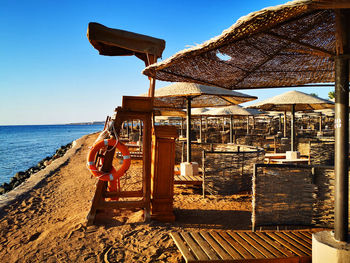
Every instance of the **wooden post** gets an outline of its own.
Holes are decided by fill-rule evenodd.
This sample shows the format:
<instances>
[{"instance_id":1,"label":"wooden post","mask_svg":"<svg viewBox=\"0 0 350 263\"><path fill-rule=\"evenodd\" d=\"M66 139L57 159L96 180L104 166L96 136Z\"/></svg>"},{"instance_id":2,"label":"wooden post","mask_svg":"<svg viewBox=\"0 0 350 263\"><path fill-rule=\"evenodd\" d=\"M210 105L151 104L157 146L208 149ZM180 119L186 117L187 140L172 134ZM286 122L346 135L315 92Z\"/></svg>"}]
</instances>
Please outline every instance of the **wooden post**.
<instances>
[{"instance_id":1,"label":"wooden post","mask_svg":"<svg viewBox=\"0 0 350 263\"><path fill-rule=\"evenodd\" d=\"M184 122L184 120L182 116L181 118L181 124L180 131L180 135L183 136Z\"/></svg>"},{"instance_id":2,"label":"wooden post","mask_svg":"<svg viewBox=\"0 0 350 263\"><path fill-rule=\"evenodd\" d=\"M187 162L191 162L191 102L192 98L191 97L187 97L187 130L186 134L187 140Z\"/></svg>"},{"instance_id":3,"label":"wooden post","mask_svg":"<svg viewBox=\"0 0 350 263\"><path fill-rule=\"evenodd\" d=\"M199 131L200 143L202 143L202 117L200 114L200 126Z\"/></svg>"},{"instance_id":4,"label":"wooden post","mask_svg":"<svg viewBox=\"0 0 350 263\"><path fill-rule=\"evenodd\" d=\"M222 120L222 130L224 133L225 129L225 118L223 115Z\"/></svg>"},{"instance_id":5,"label":"wooden post","mask_svg":"<svg viewBox=\"0 0 350 263\"><path fill-rule=\"evenodd\" d=\"M290 134L291 142L291 151L294 151L295 149L295 105L293 105L295 104L291 105L291 136Z\"/></svg>"},{"instance_id":6,"label":"wooden post","mask_svg":"<svg viewBox=\"0 0 350 263\"><path fill-rule=\"evenodd\" d=\"M139 120L139 145L141 145L142 139L142 134L143 136L142 131L142 122L143 121Z\"/></svg>"},{"instance_id":7,"label":"wooden post","mask_svg":"<svg viewBox=\"0 0 350 263\"><path fill-rule=\"evenodd\" d=\"M151 203L151 218L160 221L167 222L171 222L175 220L175 217L173 211L173 198L174 176L175 152L175 140L178 136L176 126L155 126L153 130L152 158Z\"/></svg>"},{"instance_id":8,"label":"wooden post","mask_svg":"<svg viewBox=\"0 0 350 263\"><path fill-rule=\"evenodd\" d=\"M148 96L152 98L152 106L153 104L153 100L155 92L155 81L157 81L153 78L149 77L150 83L149 91L148 92ZM157 57L151 54L147 54L147 60L148 64L146 64L146 66L150 65L156 62L157 61Z\"/></svg>"},{"instance_id":9,"label":"wooden post","mask_svg":"<svg viewBox=\"0 0 350 263\"><path fill-rule=\"evenodd\" d=\"M229 135L230 133L230 139L229 141L232 145L233 141L233 115L230 115L230 131Z\"/></svg>"},{"instance_id":10,"label":"wooden post","mask_svg":"<svg viewBox=\"0 0 350 263\"><path fill-rule=\"evenodd\" d=\"M247 116L247 136L249 133L249 116Z\"/></svg>"},{"instance_id":11,"label":"wooden post","mask_svg":"<svg viewBox=\"0 0 350 263\"><path fill-rule=\"evenodd\" d=\"M284 118L283 122L284 128L284 135L283 135L285 139L287 136L287 114L285 110L284 112Z\"/></svg>"},{"instance_id":12,"label":"wooden post","mask_svg":"<svg viewBox=\"0 0 350 263\"><path fill-rule=\"evenodd\" d=\"M204 199L205 197L205 159L206 157L205 150L202 150L202 195Z\"/></svg>"},{"instance_id":13,"label":"wooden post","mask_svg":"<svg viewBox=\"0 0 350 263\"><path fill-rule=\"evenodd\" d=\"M279 114L279 131L283 130L282 129L282 124L281 126L282 122L281 114Z\"/></svg>"},{"instance_id":14,"label":"wooden post","mask_svg":"<svg viewBox=\"0 0 350 263\"><path fill-rule=\"evenodd\" d=\"M143 197L146 203L145 212L145 221L148 221L150 218L150 197L151 165L151 155L152 127L152 123L150 119L147 119L144 123L144 132L143 149L143 172L144 178L143 176L144 186L145 188L143 192Z\"/></svg>"}]
</instances>

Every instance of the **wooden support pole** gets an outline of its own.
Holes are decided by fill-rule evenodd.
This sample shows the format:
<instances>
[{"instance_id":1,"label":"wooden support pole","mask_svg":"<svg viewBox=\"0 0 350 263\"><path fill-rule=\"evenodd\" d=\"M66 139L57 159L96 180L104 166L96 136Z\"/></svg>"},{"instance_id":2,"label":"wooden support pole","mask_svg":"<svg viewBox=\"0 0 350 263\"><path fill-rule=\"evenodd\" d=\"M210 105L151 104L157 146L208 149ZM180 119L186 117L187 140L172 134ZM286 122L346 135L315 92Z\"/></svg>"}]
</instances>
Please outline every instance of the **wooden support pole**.
<instances>
[{"instance_id":1,"label":"wooden support pole","mask_svg":"<svg viewBox=\"0 0 350 263\"><path fill-rule=\"evenodd\" d=\"M282 125L281 127L282 121L281 114L279 114L279 131L283 130L282 129Z\"/></svg>"},{"instance_id":2,"label":"wooden support pole","mask_svg":"<svg viewBox=\"0 0 350 263\"><path fill-rule=\"evenodd\" d=\"M293 105L295 104L291 105L291 136L290 134L291 142L291 151L294 151L295 149L295 126L294 128L295 124L295 105Z\"/></svg>"},{"instance_id":3,"label":"wooden support pole","mask_svg":"<svg viewBox=\"0 0 350 263\"><path fill-rule=\"evenodd\" d=\"M233 115L230 115L230 143L233 143Z\"/></svg>"},{"instance_id":4,"label":"wooden support pole","mask_svg":"<svg viewBox=\"0 0 350 263\"><path fill-rule=\"evenodd\" d=\"M200 114L200 124L199 133L200 141L202 144L202 123L203 125L202 121L202 117Z\"/></svg>"},{"instance_id":5,"label":"wooden support pole","mask_svg":"<svg viewBox=\"0 0 350 263\"><path fill-rule=\"evenodd\" d=\"M187 139L187 162L191 162L191 102L192 98L190 97L188 97L187 100L187 131L186 135Z\"/></svg>"},{"instance_id":6,"label":"wooden support pole","mask_svg":"<svg viewBox=\"0 0 350 263\"><path fill-rule=\"evenodd\" d=\"M246 121L247 129L247 136L249 133L249 116L247 116L247 121L246 119L247 123Z\"/></svg>"},{"instance_id":7,"label":"wooden support pole","mask_svg":"<svg viewBox=\"0 0 350 263\"><path fill-rule=\"evenodd\" d=\"M284 112L284 118L283 122L284 126L284 135L283 135L285 139L287 136L287 114L285 110Z\"/></svg>"}]
</instances>

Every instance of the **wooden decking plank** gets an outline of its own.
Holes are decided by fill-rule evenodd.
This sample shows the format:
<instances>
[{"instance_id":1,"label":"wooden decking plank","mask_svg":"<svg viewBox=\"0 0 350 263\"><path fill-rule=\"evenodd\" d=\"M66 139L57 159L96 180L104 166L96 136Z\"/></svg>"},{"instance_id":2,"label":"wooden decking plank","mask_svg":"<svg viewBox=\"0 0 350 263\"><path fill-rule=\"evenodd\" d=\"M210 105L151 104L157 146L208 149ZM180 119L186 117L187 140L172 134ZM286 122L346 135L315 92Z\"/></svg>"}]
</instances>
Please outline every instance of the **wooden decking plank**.
<instances>
[{"instance_id":1,"label":"wooden decking plank","mask_svg":"<svg viewBox=\"0 0 350 263\"><path fill-rule=\"evenodd\" d=\"M182 177L184 176L180 176L176 175L175 177L175 181L183 181L183 178Z\"/></svg>"},{"instance_id":2,"label":"wooden decking plank","mask_svg":"<svg viewBox=\"0 0 350 263\"><path fill-rule=\"evenodd\" d=\"M299 256L303 256L308 255L308 254L300 250L293 245L289 242L272 232L267 232L266 234L277 241L283 246L287 248L297 255Z\"/></svg>"},{"instance_id":3,"label":"wooden decking plank","mask_svg":"<svg viewBox=\"0 0 350 263\"><path fill-rule=\"evenodd\" d=\"M191 233L193 237L199 245L209 258L211 260L219 260L219 258L216 254L214 250L202 237L198 232L195 232Z\"/></svg>"},{"instance_id":4,"label":"wooden decking plank","mask_svg":"<svg viewBox=\"0 0 350 263\"><path fill-rule=\"evenodd\" d=\"M188 176L178 175L174 175L174 184L178 184L195 185L200 185L204 182L203 181L201 176Z\"/></svg>"},{"instance_id":5,"label":"wooden decking plank","mask_svg":"<svg viewBox=\"0 0 350 263\"><path fill-rule=\"evenodd\" d=\"M253 232L262 239L269 244L275 249L279 251L279 252L283 254L287 257L291 257L295 256L293 253L284 247L278 242L276 241L272 238L267 235L266 236L266 232Z\"/></svg>"},{"instance_id":6,"label":"wooden decking plank","mask_svg":"<svg viewBox=\"0 0 350 263\"><path fill-rule=\"evenodd\" d=\"M263 255L250 244L243 239L236 233L232 231L228 231L229 235L233 238L238 242L248 251L256 258L266 258Z\"/></svg>"},{"instance_id":7,"label":"wooden decking plank","mask_svg":"<svg viewBox=\"0 0 350 263\"><path fill-rule=\"evenodd\" d=\"M222 232L221 235L231 246L232 247L241 255L242 259L254 259L254 257L239 243L230 236L226 233L228 232Z\"/></svg>"},{"instance_id":8,"label":"wooden decking plank","mask_svg":"<svg viewBox=\"0 0 350 263\"><path fill-rule=\"evenodd\" d=\"M289 236L290 231L283 231L281 232L276 232L275 234L280 236L280 237L284 239L290 243L294 246L308 255L311 255L311 246L309 246L309 248L304 246L300 241Z\"/></svg>"},{"instance_id":9,"label":"wooden decking plank","mask_svg":"<svg viewBox=\"0 0 350 263\"><path fill-rule=\"evenodd\" d=\"M299 233L311 239L312 239L312 235L311 231L299 231Z\"/></svg>"},{"instance_id":10,"label":"wooden decking plank","mask_svg":"<svg viewBox=\"0 0 350 263\"><path fill-rule=\"evenodd\" d=\"M196 257L200 260L207 260L209 259L206 254L202 251L201 247L193 240L189 233L183 231L182 236L187 243L187 244L191 249Z\"/></svg>"},{"instance_id":11,"label":"wooden decking plank","mask_svg":"<svg viewBox=\"0 0 350 263\"><path fill-rule=\"evenodd\" d=\"M178 233L170 233L170 235L174 241L176 245L180 251L183 257L185 258L186 262L188 262L195 261L195 257L193 256L184 242Z\"/></svg>"},{"instance_id":12,"label":"wooden decking plank","mask_svg":"<svg viewBox=\"0 0 350 263\"><path fill-rule=\"evenodd\" d=\"M307 242L301 238L296 235L296 232L292 231L285 231L287 232L282 232L292 239L302 245L307 248L311 251L312 247L312 246L311 242Z\"/></svg>"},{"instance_id":13,"label":"wooden decking plank","mask_svg":"<svg viewBox=\"0 0 350 263\"><path fill-rule=\"evenodd\" d=\"M232 257L224 251L216 241L212 238L208 232L202 231L200 233L204 238L210 245L220 257L220 258L224 260L228 260L232 259Z\"/></svg>"},{"instance_id":14,"label":"wooden decking plank","mask_svg":"<svg viewBox=\"0 0 350 263\"><path fill-rule=\"evenodd\" d=\"M222 237L220 235L218 232L211 232L211 234L214 238L233 259L242 259L242 257L235 249L231 247L229 243Z\"/></svg>"},{"instance_id":15,"label":"wooden decking plank","mask_svg":"<svg viewBox=\"0 0 350 263\"><path fill-rule=\"evenodd\" d=\"M293 234L297 236L304 241L311 245L312 245L312 239L308 237L307 237L300 232L302 231L293 231Z\"/></svg>"},{"instance_id":16,"label":"wooden decking plank","mask_svg":"<svg viewBox=\"0 0 350 263\"><path fill-rule=\"evenodd\" d=\"M273 254L264 247L249 236L248 233L244 232L238 232L239 235L256 249L262 254L263 254L264 257L269 258L275 258L274 254Z\"/></svg>"},{"instance_id":17,"label":"wooden decking plank","mask_svg":"<svg viewBox=\"0 0 350 263\"><path fill-rule=\"evenodd\" d=\"M283 253L267 242L264 238L260 237L257 233L253 232L248 232L247 234L253 239L275 256L275 257L282 258L287 257Z\"/></svg>"}]
</instances>

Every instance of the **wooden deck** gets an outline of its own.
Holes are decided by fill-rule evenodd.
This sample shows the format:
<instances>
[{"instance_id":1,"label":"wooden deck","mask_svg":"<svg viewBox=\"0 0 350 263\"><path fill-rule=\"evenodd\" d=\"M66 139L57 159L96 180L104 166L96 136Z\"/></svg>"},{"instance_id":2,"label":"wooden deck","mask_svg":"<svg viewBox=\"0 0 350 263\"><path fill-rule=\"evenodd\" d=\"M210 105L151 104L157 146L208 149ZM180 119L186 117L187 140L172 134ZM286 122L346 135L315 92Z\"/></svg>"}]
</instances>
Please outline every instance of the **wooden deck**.
<instances>
[{"instance_id":1,"label":"wooden deck","mask_svg":"<svg viewBox=\"0 0 350 263\"><path fill-rule=\"evenodd\" d=\"M171 236L187 263L194 262L251 262L257 262L261 263L268 262L300 262L304 263L309 262L311 263L312 235L311 231L294 231L266 231L260 232L238 231L209 231L191 232L171 233Z\"/></svg>"},{"instance_id":2,"label":"wooden deck","mask_svg":"<svg viewBox=\"0 0 350 263\"><path fill-rule=\"evenodd\" d=\"M177 185L181 184L190 185L202 185L203 181L203 177L201 176L190 176L174 175L174 184Z\"/></svg>"}]
</instances>

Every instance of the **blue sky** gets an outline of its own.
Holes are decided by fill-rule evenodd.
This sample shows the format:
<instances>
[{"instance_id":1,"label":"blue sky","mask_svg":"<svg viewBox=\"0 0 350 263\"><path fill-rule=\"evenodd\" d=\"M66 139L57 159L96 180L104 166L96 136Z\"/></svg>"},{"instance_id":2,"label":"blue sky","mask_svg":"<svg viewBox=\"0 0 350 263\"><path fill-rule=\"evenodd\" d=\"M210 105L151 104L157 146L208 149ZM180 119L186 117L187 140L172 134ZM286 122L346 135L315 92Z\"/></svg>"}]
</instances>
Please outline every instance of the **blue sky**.
<instances>
[{"instance_id":1,"label":"blue sky","mask_svg":"<svg viewBox=\"0 0 350 263\"><path fill-rule=\"evenodd\" d=\"M122 95L137 95L147 92L149 83L147 78L140 73L144 67L143 62L135 57L112 57L100 56L87 40L86 31L89 22L97 22L113 28L117 28L161 38L166 41L166 48L163 54L163 60L183 49L203 42L218 35L237 21L242 16L265 7L285 3L286 1L277 0L243 1L230 0L208 1L203 0L187 1L183 0L165 1L133 1L103 0L97 1L13 0L0 0L0 9L0 89L1 93L0 114L0 125L47 124L104 120L107 115L112 115L115 107L120 106ZM242 92L264 99L288 91L289 89L242 90ZM308 93L316 93L325 99L332 88L311 88L297 89ZM156 88L164 87L170 83L157 81Z\"/></svg>"}]
</instances>

